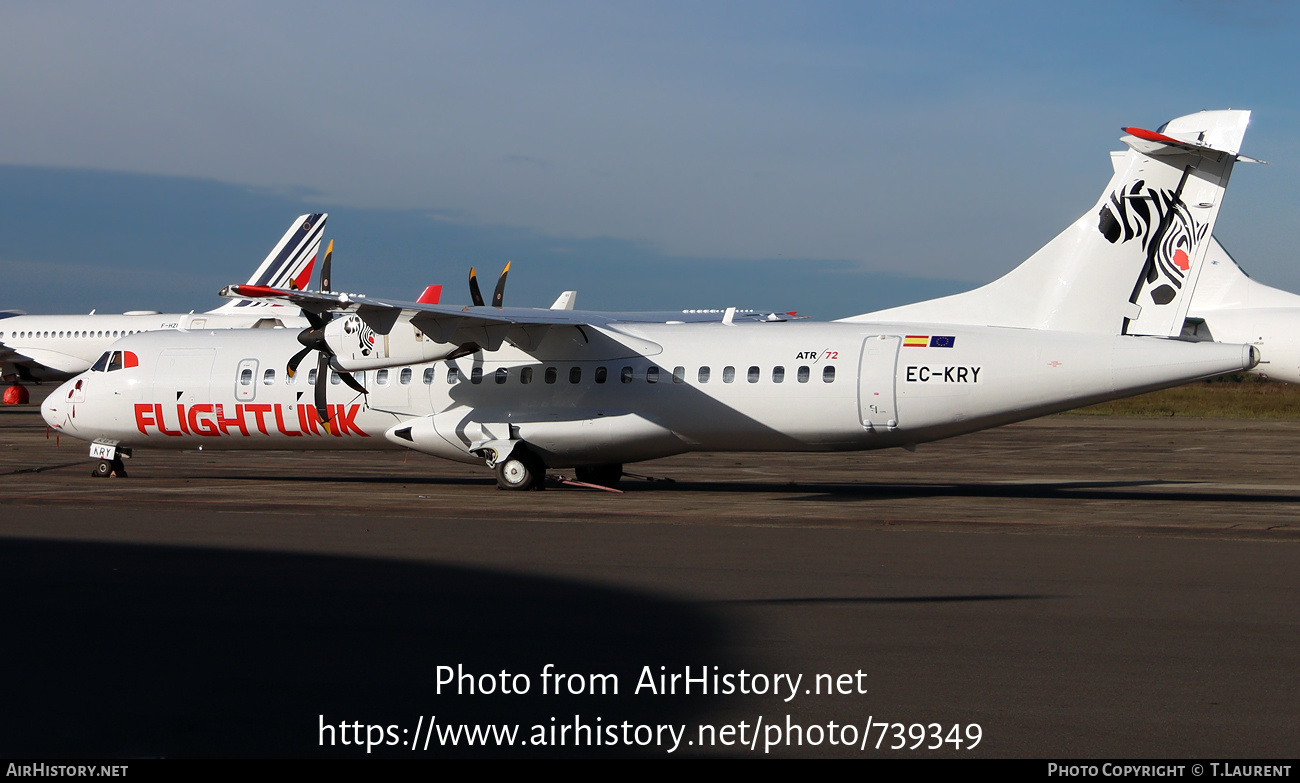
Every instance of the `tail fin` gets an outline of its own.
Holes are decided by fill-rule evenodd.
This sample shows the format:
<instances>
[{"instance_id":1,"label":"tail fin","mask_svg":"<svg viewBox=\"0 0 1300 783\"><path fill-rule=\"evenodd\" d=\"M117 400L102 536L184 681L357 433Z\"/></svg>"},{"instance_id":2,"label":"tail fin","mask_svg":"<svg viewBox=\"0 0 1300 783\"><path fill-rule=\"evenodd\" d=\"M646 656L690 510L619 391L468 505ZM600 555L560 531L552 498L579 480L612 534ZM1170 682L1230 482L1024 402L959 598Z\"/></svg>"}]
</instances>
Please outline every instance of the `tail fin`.
<instances>
[{"instance_id":1,"label":"tail fin","mask_svg":"<svg viewBox=\"0 0 1300 783\"><path fill-rule=\"evenodd\" d=\"M304 289L309 285L328 213L315 213L299 216L250 278L246 284L282 288ZM233 300L210 312L230 311L237 308L264 307L268 304L244 300Z\"/></svg>"},{"instance_id":2,"label":"tail fin","mask_svg":"<svg viewBox=\"0 0 1300 783\"><path fill-rule=\"evenodd\" d=\"M1169 121L1156 132L1130 128L1122 139L1130 149L1114 162L1115 173L1095 207L1006 276L971 292L846 319L850 321L883 320L1001 326L1110 334L1179 335L1229 179L1250 117L1249 111L1206 111Z\"/></svg>"},{"instance_id":3,"label":"tail fin","mask_svg":"<svg viewBox=\"0 0 1300 783\"><path fill-rule=\"evenodd\" d=\"M555 310L573 310L576 303L577 291L563 291L551 306L550 309Z\"/></svg>"}]
</instances>

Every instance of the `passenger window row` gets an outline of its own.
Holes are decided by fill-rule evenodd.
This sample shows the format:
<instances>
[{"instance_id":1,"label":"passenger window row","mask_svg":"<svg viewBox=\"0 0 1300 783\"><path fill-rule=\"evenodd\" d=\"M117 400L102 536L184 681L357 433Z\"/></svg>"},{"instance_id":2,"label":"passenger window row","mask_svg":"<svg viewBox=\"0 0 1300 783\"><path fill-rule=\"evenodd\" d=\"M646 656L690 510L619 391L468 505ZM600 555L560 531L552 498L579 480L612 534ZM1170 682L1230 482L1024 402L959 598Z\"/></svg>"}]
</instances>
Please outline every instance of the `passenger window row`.
<instances>
[{"instance_id":1,"label":"passenger window row","mask_svg":"<svg viewBox=\"0 0 1300 783\"><path fill-rule=\"evenodd\" d=\"M531 384L535 377L535 366L524 366L516 369L498 368L491 374L495 384L506 384L513 371L521 384ZM652 365L644 369L641 377L650 385L661 381L661 368ZM561 371L555 366L546 366L542 368L542 381L546 384L556 384ZM638 375L632 366L623 366L618 373L619 383L629 384L635 381ZM744 376L748 383L757 384L763 379L764 373L759 366L749 366ZM396 372L398 385L411 385L415 371L410 367L404 367ZM448 384L454 384L466 379L458 367L450 365L444 378ZM379 386L390 386L392 377L388 368L375 371L374 383ZM786 369L782 366L772 367L768 377L772 383L780 384L786 380ZM580 384L583 378L583 367L573 366L567 370L567 381L571 384ZM595 384L604 384L609 381L609 369L604 366L597 366L592 374ZM676 366L669 377L672 383L681 384L686 382L687 373L685 366ZM812 376L812 369L806 365L796 368L795 377L799 383L808 383ZM701 366L696 373L697 384L709 383L713 372L709 366ZM471 369L467 379L471 384L481 384L483 379L483 367L477 365ZM722 382L729 384L736 381L736 367L724 366L721 375ZM835 379L836 369L833 364L822 367L821 377L823 382L832 383ZM239 378L240 385L250 386L253 381L253 369L244 367ZM436 367L426 367L422 374L422 384L429 385L435 381ZM263 385L274 385L277 370L268 368L263 371L262 380ZM313 369L307 373L307 385L315 385L317 371ZM341 381L337 372L331 370L330 383L337 386ZM365 384L365 372L353 373L361 383ZM286 376L286 384L296 384L297 376Z\"/></svg>"},{"instance_id":2,"label":"passenger window row","mask_svg":"<svg viewBox=\"0 0 1300 783\"><path fill-rule=\"evenodd\" d=\"M525 366L514 370L507 368L499 368L494 371L493 378L496 384L505 384L513 371L523 385L534 381L535 371L533 366ZM640 377L647 383L653 384L661 382L661 368L653 365L644 369ZM619 383L629 384L636 380L638 374L633 366L623 366L618 374ZM744 374L747 383L756 384L764 378L764 372L759 366L749 366ZM555 384L559 377L559 368L547 365L543 370L543 383ZM595 384L603 384L609 381L609 369L604 366L597 366L592 374ZM772 367L768 377L772 383L784 383L787 372L783 366ZM669 377L672 383L686 383L687 373L685 366L676 366ZM567 378L570 385L582 382L583 368L579 366L569 367ZM708 383L713 375L710 366L703 366L697 369L696 380L699 384ZM735 366L724 366L720 377L723 383L734 383L737 375ZM805 365L797 368L796 378L799 383L807 383L812 376L812 369ZM828 365L822 368L821 376L824 383L830 383L835 380L836 366ZM445 380L450 384L456 383L464 377L457 367L451 366ZM468 379L470 383L477 384L482 382L483 370L477 366L472 368ZM431 367L425 374L427 383L431 382Z\"/></svg>"},{"instance_id":3,"label":"passenger window row","mask_svg":"<svg viewBox=\"0 0 1300 783\"><path fill-rule=\"evenodd\" d=\"M47 331L21 330L11 333L11 339L42 339L49 338L53 339L66 338L85 339L98 338L117 338L137 333L141 330L100 330L96 331L86 330L70 330ZM3 339L5 333L0 330L0 339Z\"/></svg>"}]
</instances>

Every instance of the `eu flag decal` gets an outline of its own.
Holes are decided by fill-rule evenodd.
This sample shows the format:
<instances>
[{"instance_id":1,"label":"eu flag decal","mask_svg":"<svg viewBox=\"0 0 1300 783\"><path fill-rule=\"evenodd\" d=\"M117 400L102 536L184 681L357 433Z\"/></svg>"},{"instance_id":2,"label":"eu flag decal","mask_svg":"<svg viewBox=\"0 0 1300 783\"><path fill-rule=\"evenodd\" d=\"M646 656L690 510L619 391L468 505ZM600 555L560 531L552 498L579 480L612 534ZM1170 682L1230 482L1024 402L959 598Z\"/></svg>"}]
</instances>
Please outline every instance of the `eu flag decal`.
<instances>
[{"instance_id":1,"label":"eu flag decal","mask_svg":"<svg viewBox=\"0 0 1300 783\"><path fill-rule=\"evenodd\" d=\"M931 336L929 343L929 347L934 348L952 348L955 344L955 336Z\"/></svg>"}]
</instances>

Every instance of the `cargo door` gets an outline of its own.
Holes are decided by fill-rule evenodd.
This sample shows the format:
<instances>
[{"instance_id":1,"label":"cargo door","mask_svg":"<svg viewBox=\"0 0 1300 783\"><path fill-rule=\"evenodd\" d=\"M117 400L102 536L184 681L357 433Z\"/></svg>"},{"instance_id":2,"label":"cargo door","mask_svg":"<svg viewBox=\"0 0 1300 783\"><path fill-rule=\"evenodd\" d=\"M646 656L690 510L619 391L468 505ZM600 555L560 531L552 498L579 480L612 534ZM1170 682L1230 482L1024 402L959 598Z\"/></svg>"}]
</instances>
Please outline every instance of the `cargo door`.
<instances>
[{"instance_id":1,"label":"cargo door","mask_svg":"<svg viewBox=\"0 0 1300 783\"><path fill-rule=\"evenodd\" d=\"M171 403L189 405L210 403L211 373L216 351L210 349L170 349L161 351L154 377L154 401L160 403Z\"/></svg>"},{"instance_id":2,"label":"cargo door","mask_svg":"<svg viewBox=\"0 0 1300 783\"><path fill-rule=\"evenodd\" d=\"M878 335L869 337L864 342L861 355L859 385L859 399L860 421L866 430L892 430L898 427L896 387L897 360L901 344L901 337L896 335Z\"/></svg>"}]
</instances>

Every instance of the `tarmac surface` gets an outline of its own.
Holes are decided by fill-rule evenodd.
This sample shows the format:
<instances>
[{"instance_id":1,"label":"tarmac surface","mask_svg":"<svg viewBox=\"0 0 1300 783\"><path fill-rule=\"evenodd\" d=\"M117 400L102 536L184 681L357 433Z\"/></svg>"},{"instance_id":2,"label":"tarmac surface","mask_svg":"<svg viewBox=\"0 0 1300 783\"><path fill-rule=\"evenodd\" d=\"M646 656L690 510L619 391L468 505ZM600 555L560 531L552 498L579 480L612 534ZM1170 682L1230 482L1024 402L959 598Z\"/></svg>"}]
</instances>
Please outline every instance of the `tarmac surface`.
<instances>
[{"instance_id":1,"label":"tarmac surface","mask_svg":"<svg viewBox=\"0 0 1300 783\"><path fill-rule=\"evenodd\" d=\"M836 455L733 454L691 455L631 466L621 494L564 487L529 493L498 492L488 470L405 453L137 452L126 478L92 479L85 443L47 434L36 405L0 409L0 591L5 643L0 646L0 756L339 756L811 756L1116 758L1292 758L1300 748L1300 476L1300 422L1055 416L905 451ZM515 744L448 745L426 731L431 721L442 731L464 724L520 725ZM700 677L702 668L737 690L657 692L661 674ZM467 683L438 666L473 674L474 694L454 692ZM503 670L509 683L527 694L501 694Z\"/></svg>"}]
</instances>

